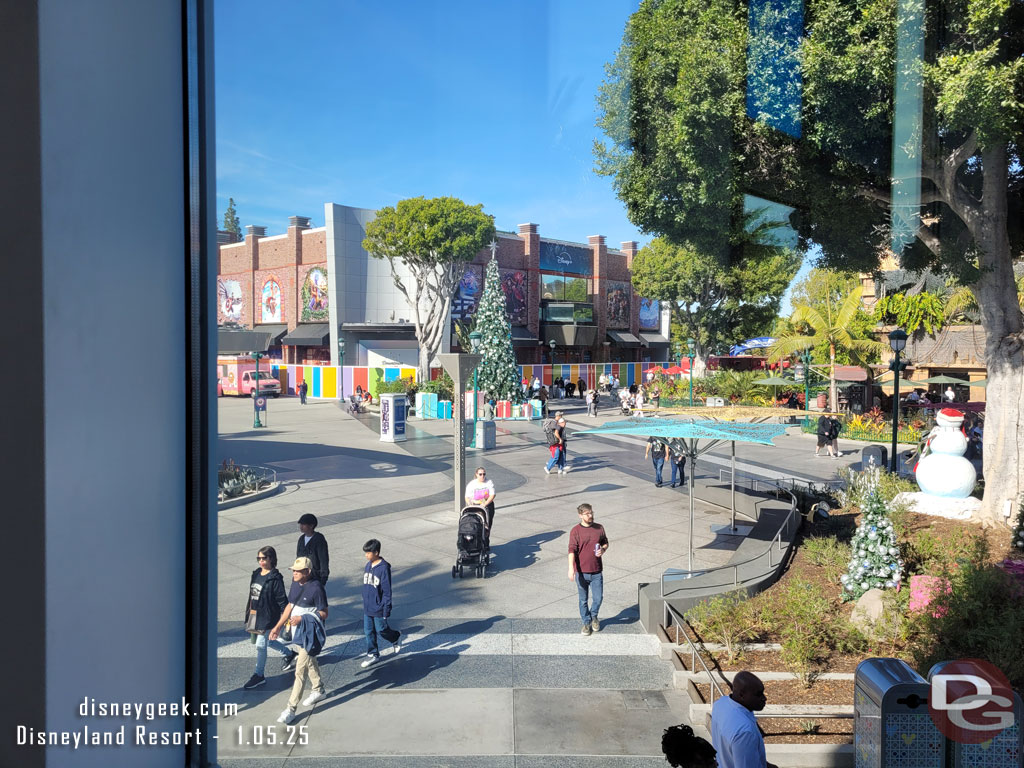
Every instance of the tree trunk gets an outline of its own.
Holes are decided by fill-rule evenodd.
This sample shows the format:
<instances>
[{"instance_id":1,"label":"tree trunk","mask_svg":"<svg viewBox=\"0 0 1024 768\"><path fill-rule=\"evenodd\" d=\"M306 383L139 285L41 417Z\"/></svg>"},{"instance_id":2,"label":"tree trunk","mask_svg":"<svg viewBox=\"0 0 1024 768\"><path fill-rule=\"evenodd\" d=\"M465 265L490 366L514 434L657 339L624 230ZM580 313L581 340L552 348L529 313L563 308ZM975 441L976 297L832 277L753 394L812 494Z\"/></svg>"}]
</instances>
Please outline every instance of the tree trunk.
<instances>
[{"instance_id":1,"label":"tree trunk","mask_svg":"<svg viewBox=\"0 0 1024 768\"><path fill-rule=\"evenodd\" d=\"M983 446L985 489L980 517L984 523L1004 522L1008 503L1012 513L1017 507L1024 485L1024 346L1024 320L1017 299L1007 228L1006 198L1007 180L1006 147L1002 146L983 151L984 184L982 215L971 229L978 247L982 275L975 287L986 336L986 361L988 381Z\"/></svg>"}]
</instances>

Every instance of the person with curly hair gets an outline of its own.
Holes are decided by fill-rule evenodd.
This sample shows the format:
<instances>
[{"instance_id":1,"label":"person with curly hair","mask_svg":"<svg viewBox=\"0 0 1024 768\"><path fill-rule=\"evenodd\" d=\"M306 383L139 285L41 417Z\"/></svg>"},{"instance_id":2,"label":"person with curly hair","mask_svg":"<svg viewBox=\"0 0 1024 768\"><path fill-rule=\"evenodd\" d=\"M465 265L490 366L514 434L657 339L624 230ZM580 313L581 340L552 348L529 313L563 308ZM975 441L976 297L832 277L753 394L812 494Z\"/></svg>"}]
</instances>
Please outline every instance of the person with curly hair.
<instances>
[{"instance_id":1,"label":"person with curly hair","mask_svg":"<svg viewBox=\"0 0 1024 768\"><path fill-rule=\"evenodd\" d=\"M717 768L716 749L704 739L696 736L689 725L682 724L675 726L671 726L663 732L662 743L662 749L668 763L675 768Z\"/></svg>"}]
</instances>

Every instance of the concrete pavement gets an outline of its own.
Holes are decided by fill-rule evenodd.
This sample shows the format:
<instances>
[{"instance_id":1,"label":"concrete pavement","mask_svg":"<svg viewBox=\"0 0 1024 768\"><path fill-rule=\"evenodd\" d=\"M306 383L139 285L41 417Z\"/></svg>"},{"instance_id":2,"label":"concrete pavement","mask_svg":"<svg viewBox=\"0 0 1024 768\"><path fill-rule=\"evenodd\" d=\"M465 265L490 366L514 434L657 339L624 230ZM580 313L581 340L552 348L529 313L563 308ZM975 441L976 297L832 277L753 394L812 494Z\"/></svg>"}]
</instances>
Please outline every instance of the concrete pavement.
<instances>
[{"instance_id":1,"label":"concrete pavement","mask_svg":"<svg viewBox=\"0 0 1024 768\"><path fill-rule=\"evenodd\" d=\"M569 474L546 476L541 467L548 454L537 422L499 422L498 449L467 460L485 466L499 493L492 543L495 558L486 578L452 579L457 511L451 508L451 422L413 420L406 444L380 443L371 415L354 419L333 403L270 400L269 428L253 431L250 400L220 399L220 458L275 468L285 492L220 513L218 600L218 688L221 701L239 704L239 716L220 720L219 759L228 768L253 765L493 765L640 766L661 765L661 729L684 720L682 697L671 688L671 665L660 660L652 638L642 633L636 619L637 584L657 580L666 568L684 563L688 530L686 498L680 489L656 488L640 438L572 436L572 432L621 416L586 418L582 404L570 403ZM280 660L271 650L267 685L250 692L240 688L252 672L255 650L240 625L257 548L275 546L283 573L293 557L299 514L315 513L331 548L328 642L320 661L329 697L312 708L301 707L295 725L305 725L308 744L267 744L266 732L285 705L293 674L279 674ZM606 561L602 633L580 636L576 592L566 573L566 534L577 521L575 507L584 500L592 504L612 543ZM395 578L393 625L405 634L403 652L363 671L360 667L362 542L378 537ZM813 436L780 437L775 446L737 446L739 469L753 474L794 476L814 481L831 479L838 465L860 460L855 455L836 460L813 458ZM726 563L739 539L710 532L729 517L721 508L698 503L694 534L697 563L710 566ZM728 446L699 460L698 474L715 477L728 460ZM285 740L285 727L276 726L277 740Z\"/></svg>"}]
</instances>

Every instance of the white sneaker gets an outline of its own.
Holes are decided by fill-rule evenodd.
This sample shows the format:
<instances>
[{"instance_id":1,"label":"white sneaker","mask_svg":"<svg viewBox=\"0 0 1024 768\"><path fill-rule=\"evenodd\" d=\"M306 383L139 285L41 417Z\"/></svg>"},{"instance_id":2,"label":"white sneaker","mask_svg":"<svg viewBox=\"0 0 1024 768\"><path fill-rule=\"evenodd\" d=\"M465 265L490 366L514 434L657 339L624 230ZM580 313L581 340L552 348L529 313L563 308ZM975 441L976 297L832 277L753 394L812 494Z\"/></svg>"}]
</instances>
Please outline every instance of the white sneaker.
<instances>
[{"instance_id":1,"label":"white sneaker","mask_svg":"<svg viewBox=\"0 0 1024 768\"><path fill-rule=\"evenodd\" d=\"M561 469L559 469L558 472L559 475L564 474L565 470Z\"/></svg>"},{"instance_id":2,"label":"white sneaker","mask_svg":"<svg viewBox=\"0 0 1024 768\"><path fill-rule=\"evenodd\" d=\"M393 656L399 653L401 649L402 645L401 640L392 644L393 652Z\"/></svg>"},{"instance_id":3,"label":"white sneaker","mask_svg":"<svg viewBox=\"0 0 1024 768\"><path fill-rule=\"evenodd\" d=\"M545 466L544 469L545 473L549 475L551 474L551 470Z\"/></svg>"},{"instance_id":4,"label":"white sneaker","mask_svg":"<svg viewBox=\"0 0 1024 768\"><path fill-rule=\"evenodd\" d=\"M326 698L326 692L314 690L301 702L303 706L312 706L318 702Z\"/></svg>"},{"instance_id":5,"label":"white sneaker","mask_svg":"<svg viewBox=\"0 0 1024 768\"><path fill-rule=\"evenodd\" d=\"M289 707L284 710L277 719L277 723L289 724L295 719L296 715L296 711Z\"/></svg>"},{"instance_id":6,"label":"white sneaker","mask_svg":"<svg viewBox=\"0 0 1024 768\"><path fill-rule=\"evenodd\" d=\"M360 665L362 668L366 668L372 665L378 661L379 657L367 654L367 656Z\"/></svg>"}]
</instances>

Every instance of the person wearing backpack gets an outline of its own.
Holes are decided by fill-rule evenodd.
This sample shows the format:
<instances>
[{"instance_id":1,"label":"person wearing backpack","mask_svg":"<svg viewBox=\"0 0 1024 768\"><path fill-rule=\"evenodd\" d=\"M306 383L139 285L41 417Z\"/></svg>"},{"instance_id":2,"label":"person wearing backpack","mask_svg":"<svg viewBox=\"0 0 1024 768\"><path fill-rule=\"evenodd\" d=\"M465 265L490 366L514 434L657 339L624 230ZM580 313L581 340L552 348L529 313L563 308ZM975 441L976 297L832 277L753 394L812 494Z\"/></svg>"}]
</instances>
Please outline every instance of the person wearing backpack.
<instances>
[{"instance_id":1,"label":"person wearing backpack","mask_svg":"<svg viewBox=\"0 0 1024 768\"><path fill-rule=\"evenodd\" d=\"M560 410L555 416L553 429L546 428L550 422L545 422L545 433L548 439L550 458L545 466L545 473L550 474L553 467L558 464L558 474L563 474L565 470L566 455L565 446L565 420Z\"/></svg>"}]
</instances>

